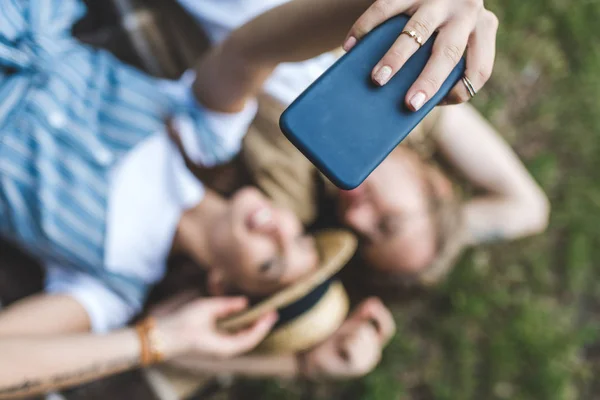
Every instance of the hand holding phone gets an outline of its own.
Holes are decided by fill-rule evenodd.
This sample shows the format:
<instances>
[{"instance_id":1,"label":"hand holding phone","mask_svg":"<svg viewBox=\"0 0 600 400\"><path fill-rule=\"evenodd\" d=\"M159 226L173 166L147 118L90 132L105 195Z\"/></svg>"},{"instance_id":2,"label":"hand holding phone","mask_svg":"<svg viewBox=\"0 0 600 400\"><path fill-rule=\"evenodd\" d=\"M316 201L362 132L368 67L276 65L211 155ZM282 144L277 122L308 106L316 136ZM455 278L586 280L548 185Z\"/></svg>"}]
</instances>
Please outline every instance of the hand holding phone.
<instances>
[{"instance_id":1,"label":"hand holding phone","mask_svg":"<svg viewBox=\"0 0 600 400\"><path fill-rule=\"evenodd\" d=\"M408 20L408 16L400 15L389 20L372 31L299 96L280 117L280 127L288 139L329 179L338 187L348 190L359 186L384 159L449 92L464 74L465 62L463 57L437 93L419 110L414 112L407 108L404 101L408 91L425 67L431 55L435 35L429 40L407 61L399 72L383 87L372 82L371 71L402 32Z\"/></svg>"}]
</instances>

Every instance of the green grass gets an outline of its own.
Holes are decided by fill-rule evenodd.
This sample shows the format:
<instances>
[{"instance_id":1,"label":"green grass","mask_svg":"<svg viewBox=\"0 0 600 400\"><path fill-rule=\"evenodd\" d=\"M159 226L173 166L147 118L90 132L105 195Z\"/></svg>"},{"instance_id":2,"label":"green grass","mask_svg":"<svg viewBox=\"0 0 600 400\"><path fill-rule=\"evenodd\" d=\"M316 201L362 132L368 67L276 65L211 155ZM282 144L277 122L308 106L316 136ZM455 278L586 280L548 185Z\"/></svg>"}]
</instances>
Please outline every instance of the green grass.
<instances>
[{"instance_id":1,"label":"green grass","mask_svg":"<svg viewBox=\"0 0 600 400\"><path fill-rule=\"evenodd\" d=\"M549 195L553 206L550 229L547 234L519 242L477 249L470 253L442 287L396 310L399 329L379 368L364 379L340 384L308 387L265 381L242 384L246 393L262 399L352 399L375 400L406 399L471 399L558 400L600 398L600 346L597 323L600 309L600 272L595 263L600 261L600 67L600 1L536 0L488 0L486 5L497 13L501 21L495 76L474 102L512 144Z\"/></svg>"}]
</instances>

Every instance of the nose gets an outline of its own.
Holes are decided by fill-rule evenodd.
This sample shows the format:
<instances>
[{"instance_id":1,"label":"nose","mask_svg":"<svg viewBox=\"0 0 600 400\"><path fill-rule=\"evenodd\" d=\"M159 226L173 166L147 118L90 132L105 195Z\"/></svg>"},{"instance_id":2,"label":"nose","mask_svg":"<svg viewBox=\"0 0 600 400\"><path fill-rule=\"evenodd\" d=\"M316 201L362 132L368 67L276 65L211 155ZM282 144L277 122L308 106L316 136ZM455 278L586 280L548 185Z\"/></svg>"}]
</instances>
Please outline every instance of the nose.
<instances>
[{"instance_id":1,"label":"nose","mask_svg":"<svg viewBox=\"0 0 600 400\"><path fill-rule=\"evenodd\" d=\"M344 219L346 224L351 228L358 233L363 236L370 236L373 232L373 225L371 222L372 218L369 216L374 213L372 213L368 210L364 208L358 209L348 210L346 214Z\"/></svg>"},{"instance_id":2,"label":"nose","mask_svg":"<svg viewBox=\"0 0 600 400\"><path fill-rule=\"evenodd\" d=\"M276 215L276 223L273 232L274 237L280 247L284 252L292 246L301 233L302 229L301 224L294 214L285 210L278 209L275 211Z\"/></svg>"}]
</instances>

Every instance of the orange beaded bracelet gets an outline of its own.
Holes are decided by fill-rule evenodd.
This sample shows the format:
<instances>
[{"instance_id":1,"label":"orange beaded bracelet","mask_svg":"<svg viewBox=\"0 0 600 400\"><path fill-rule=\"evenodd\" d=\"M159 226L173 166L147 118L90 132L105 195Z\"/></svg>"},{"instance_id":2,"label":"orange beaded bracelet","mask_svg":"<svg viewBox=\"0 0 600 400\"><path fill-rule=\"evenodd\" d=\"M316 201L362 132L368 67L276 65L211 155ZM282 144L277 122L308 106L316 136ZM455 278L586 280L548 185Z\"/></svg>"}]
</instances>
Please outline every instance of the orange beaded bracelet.
<instances>
[{"instance_id":1,"label":"orange beaded bracelet","mask_svg":"<svg viewBox=\"0 0 600 400\"><path fill-rule=\"evenodd\" d=\"M140 340L141 350L140 360L142 366L147 366L163 361L164 355L161 349L162 347L162 342L155 328L156 322L153 317L149 317L136 324L136 331Z\"/></svg>"}]
</instances>

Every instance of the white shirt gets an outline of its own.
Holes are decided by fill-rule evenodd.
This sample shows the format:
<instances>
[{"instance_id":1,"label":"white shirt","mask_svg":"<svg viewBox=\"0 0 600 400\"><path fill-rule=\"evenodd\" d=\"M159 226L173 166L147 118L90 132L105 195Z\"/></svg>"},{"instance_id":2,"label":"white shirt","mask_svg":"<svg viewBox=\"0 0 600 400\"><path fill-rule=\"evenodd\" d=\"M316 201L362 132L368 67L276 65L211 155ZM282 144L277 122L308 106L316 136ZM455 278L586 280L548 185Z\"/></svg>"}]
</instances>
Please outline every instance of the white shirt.
<instances>
[{"instance_id":1,"label":"white shirt","mask_svg":"<svg viewBox=\"0 0 600 400\"><path fill-rule=\"evenodd\" d=\"M205 192L203 185L187 168L180 152L164 130L144 140L125 156L112 172L108 202L106 252L106 268L113 272L137 278L148 285L153 285L164 276L168 257L176 229L183 212L201 202ZM101 333L123 326L140 310L129 304L94 277L55 265L47 265L46 292L68 294L75 298L87 311L93 332ZM234 114L226 114L203 110L208 127L219 136L229 139L225 142L232 155L239 151L241 142L256 112L256 102L249 102L242 112ZM185 150L195 163L204 163L202 149L197 142L197 137L184 120L176 121ZM186 74L180 82L163 81L162 90L178 94L182 101L194 101L189 88L194 75Z\"/></svg>"},{"instance_id":2,"label":"white shirt","mask_svg":"<svg viewBox=\"0 0 600 400\"><path fill-rule=\"evenodd\" d=\"M204 187L187 169L178 150L163 131L157 133L136 146L114 171L109 202L108 227L106 250L107 268L114 272L134 276L149 284L154 284L164 277L167 259L179 218L185 210L201 202L204 195ZM139 311L127 303L93 277L67 270L55 265L47 265L46 292L70 294L86 309L94 332L102 333L123 326ZM290 0L178 0L198 21L214 43L219 43L233 30L258 15ZM335 62L336 57L331 54L324 55L304 62L280 64L265 84L264 91L285 104L289 104L330 66ZM242 112L232 115L205 111L208 123L213 130L227 139L232 151L237 151L246 132L256 112L256 103L250 103ZM201 163L205 161L195 135L187 127L186 121L178 121L181 129L180 134L186 151L194 162ZM165 81L163 88L191 101L189 88L193 76L186 74L178 84Z\"/></svg>"}]
</instances>

